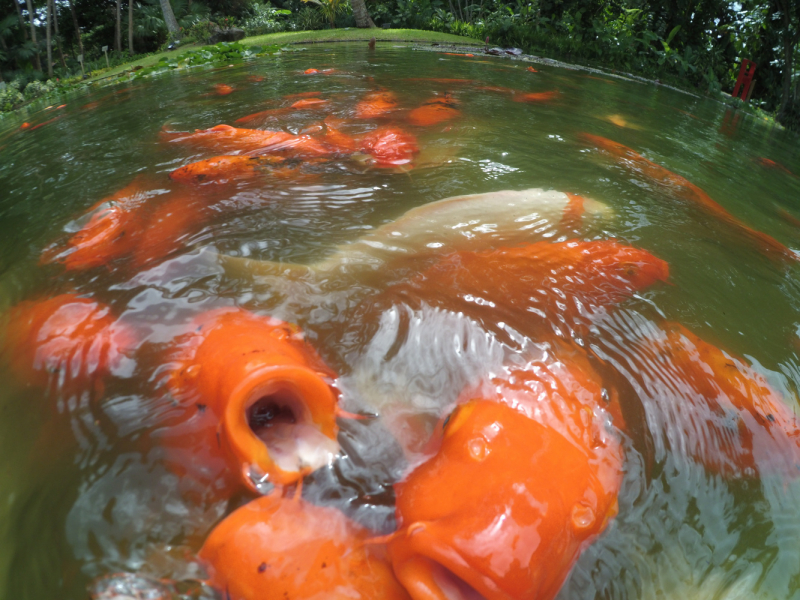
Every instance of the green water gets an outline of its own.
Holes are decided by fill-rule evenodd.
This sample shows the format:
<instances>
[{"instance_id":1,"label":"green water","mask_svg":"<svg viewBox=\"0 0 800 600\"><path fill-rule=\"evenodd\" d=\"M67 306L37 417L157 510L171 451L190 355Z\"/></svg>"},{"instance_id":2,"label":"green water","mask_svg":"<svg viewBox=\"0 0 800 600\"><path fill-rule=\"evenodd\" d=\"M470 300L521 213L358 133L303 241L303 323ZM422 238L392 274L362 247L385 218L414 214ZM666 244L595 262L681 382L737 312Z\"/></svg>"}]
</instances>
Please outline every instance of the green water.
<instances>
[{"instance_id":1,"label":"green water","mask_svg":"<svg viewBox=\"0 0 800 600\"><path fill-rule=\"evenodd\" d=\"M645 249L670 264L670 285L653 285L623 303L614 321L598 327L597 354L607 359L614 334L663 320L678 321L699 336L754 365L796 410L800 375L800 266L766 259L729 226L581 140L583 132L616 140L692 182L744 223L800 250L800 230L781 210L800 220L800 180L757 161L765 156L800 174L800 144L796 137L709 101L655 86L547 66L532 74L519 62L448 56L387 46L369 54L364 46L343 44L318 47L223 68L200 68L122 83L66 100L66 107L28 116L32 126L58 115L59 119L31 132L9 128L0 139L0 307L74 290L109 304L120 319L144 332L142 346L109 378L100 397L65 397L14 384L14 373L5 373L0 399L0 598L86 598L86 585L97 576L126 570L179 580L196 576L189 559L216 521L247 498L192 503L177 491L176 477L164 467L155 434L165 408L157 390L160 354L190 317L212 307L238 305L300 323L325 359L341 373L344 398L366 394L355 373L367 364L376 323L360 323L356 307L366 290L330 287L309 290L288 300L251 281L229 277L197 249L275 261L310 263L414 207L451 196L536 187L581 194L609 205L614 217L587 224L580 234L585 239L617 239ZM285 95L316 91L332 101L327 111L290 114L271 124L295 133L332 113L347 120L362 96L380 86L395 91L402 106L416 107L436 93L450 91L459 101L460 119L415 131L429 164L406 173L370 168L347 158L323 164L301 180L264 177L227 186L208 217L168 256L137 271L124 264L78 272L37 264L43 248L66 235L73 219L141 174L152 190L175 190L170 171L214 153L162 141L161 126L183 131L203 129L277 106ZM654 424L642 419L641 429L630 437L618 518L581 557L561 592L561 598L732 598L737 597L800 598L800 481L772 476L728 480L648 446ZM402 472L394 451L377 443L380 432L350 426L342 437L349 458L311 477L304 492L313 501L335 505L375 530L392 530L391 481ZM438 84L425 77L466 79L528 92L560 91L556 100L522 104L475 85ZM433 368L410 359L399 368L413 386ZM452 396L464 377L446 375L441 387ZM335 75L306 76L303 69L335 67ZM213 94L216 82L236 87L227 97ZM354 124L354 135L375 127L374 121ZM445 335L459 324L433 320ZM488 345L472 361L490 360ZM625 119L627 128L611 123L613 114ZM459 370L442 357L441 370ZM501 330L485 333L504 344Z\"/></svg>"}]
</instances>

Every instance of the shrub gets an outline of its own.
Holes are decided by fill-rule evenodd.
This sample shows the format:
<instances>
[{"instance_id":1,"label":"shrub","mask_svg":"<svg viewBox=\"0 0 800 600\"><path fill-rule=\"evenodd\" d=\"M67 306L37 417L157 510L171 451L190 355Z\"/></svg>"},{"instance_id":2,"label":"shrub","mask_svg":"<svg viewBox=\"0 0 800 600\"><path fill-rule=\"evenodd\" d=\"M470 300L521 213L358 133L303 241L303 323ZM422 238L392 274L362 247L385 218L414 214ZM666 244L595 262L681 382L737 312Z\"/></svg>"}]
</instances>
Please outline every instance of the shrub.
<instances>
[{"instance_id":1,"label":"shrub","mask_svg":"<svg viewBox=\"0 0 800 600\"><path fill-rule=\"evenodd\" d=\"M25 99L20 90L20 85L18 81L15 80L8 83L4 89L0 90L0 111L8 112L24 103Z\"/></svg>"},{"instance_id":2,"label":"shrub","mask_svg":"<svg viewBox=\"0 0 800 600\"><path fill-rule=\"evenodd\" d=\"M291 15L291 11L286 9L277 9L268 4L254 4L252 8L252 14L242 24L242 26L248 36L260 35L287 30L289 21L284 17Z\"/></svg>"},{"instance_id":3,"label":"shrub","mask_svg":"<svg viewBox=\"0 0 800 600\"><path fill-rule=\"evenodd\" d=\"M30 82L23 90L25 100L31 100L47 94L54 90L56 86L55 81L49 80L44 82L36 81Z\"/></svg>"}]
</instances>

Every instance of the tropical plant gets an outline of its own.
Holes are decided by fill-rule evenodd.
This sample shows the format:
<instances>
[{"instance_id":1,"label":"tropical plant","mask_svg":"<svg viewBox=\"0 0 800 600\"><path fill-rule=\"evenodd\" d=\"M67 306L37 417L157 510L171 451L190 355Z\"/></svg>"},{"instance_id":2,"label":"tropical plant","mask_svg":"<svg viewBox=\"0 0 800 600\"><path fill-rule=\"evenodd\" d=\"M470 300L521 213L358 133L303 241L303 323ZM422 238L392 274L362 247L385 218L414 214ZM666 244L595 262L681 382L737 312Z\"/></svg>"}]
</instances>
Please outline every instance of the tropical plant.
<instances>
[{"instance_id":1,"label":"tropical plant","mask_svg":"<svg viewBox=\"0 0 800 600\"><path fill-rule=\"evenodd\" d=\"M310 2L319 6L322 14L325 19L327 19L331 27L335 28L336 17L340 14L347 12L349 8L349 0L302 0L305 2Z\"/></svg>"}]
</instances>

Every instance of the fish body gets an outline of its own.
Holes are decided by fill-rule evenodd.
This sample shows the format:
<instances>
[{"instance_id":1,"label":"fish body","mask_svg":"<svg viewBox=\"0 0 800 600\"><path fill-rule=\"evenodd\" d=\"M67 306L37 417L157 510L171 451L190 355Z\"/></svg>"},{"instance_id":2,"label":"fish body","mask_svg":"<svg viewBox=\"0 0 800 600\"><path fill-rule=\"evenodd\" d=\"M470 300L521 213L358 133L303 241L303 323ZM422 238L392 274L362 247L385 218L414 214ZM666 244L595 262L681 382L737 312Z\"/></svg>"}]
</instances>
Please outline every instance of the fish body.
<instances>
[{"instance_id":1,"label":"fish body","mask_svg":"<svg viewBox=\"0 0 800 600\"><path fill-rule=\"evenodd\" d=\"M443 97L435 97L409 113L408 120L412 125L421 126L431 126L443 122L452 120L460 116L461 112L455 108L456 103L454 99L446 95Z\"/></svg>"},{"instance_id":2,"label":"fish body","mask_svg":"<svg viewBox=\"0 0 800 600\"><path fill-rule=\"evenodd\" d=\"M551 404L548 410L568 422L556 428L494 397L474 397L457 407L444 424L441 443L435 455L411 471L395 488L398 531L388 545L395 573L414 600L446 598L500 600L531 598L550 600L555 597L582 550L598 537L617 512L617 500L622 478L622 449L616 436L607 430L599 395L590 404L580 401L568 387L555 391L544 382L544 397L530 398L533 403ZM536 375L520 370L509 371L510 380L500 384L496 393L502 397L510 386L512 395L519 398L523 381Z\"/></svg>"},{"instance_id":3,"label":"fish body","mask_svg":"<svg viewBox=\"0 0 800 600\"><path fill-rule=\"evenodd\" d=\"M513 94L512 99L516 102L537 103L544 102L548 102L558 98L561 93L555 90L550 90L550 91L531 93L525 93L517 92Z\"/></svg>"},{"instance_id":4,"label":"fish body","mask_svg":"<svg viewBox=\"0 0 800 600\"><path fill-rule=\"evenodd\" d=\"M576 210L570 196L562 192L533 188L525 190L507 190L446 198L411 209L394 221L381 226L356 241L339 246L325 259L313 265L290 265L273 262L222 256L224 267L237 276L266 276L294 274L328 279L335 274L355 276L381 272L394 263L422 256L442 256L451 252L507 246L529 241L537 236L532 227L547 229L557 227L564 214ZM580 206L587 216L610 217L610 212L606 205L591 199L584 199Z\"/></svg>"},{"instance_id":5,"label":"fish body","mask_svg":"<svg viewBox=\"0 0 800 600\"><path fill-rule=\"evenodd\" d=\"M366 95L355 107L355 114L357 119L375 119L389 116L396 110L398 105L396 97L394 93L387 91L378 91Z\"/></svg>"},{"instance_id":6,"label":"fish body","mask_svg":"<svg viewBox=\"0 0 800 600\"><path fill-rule=\"evenodd\" d=\"M763 157L759 157L757 160L762 166L773 169L778 170L795 178L799 177L783 165L777 162L767 158Z\"/></svg>"},{"instance_id":7,"label":"fish body","mask_svg":"<svg viewBox=\"0 0 800 600\"><path fill-rule=\"evenodd\" d=\"M97 203L89 209L83 218L86 222L79 231L72 235L63 250L59 245L47 250L42 254L40 261L44 264L55 262L64 264L67 270L82 270L108 264L112 260L128 255L138 243L145 224L145 206L151 194L144 190L139 181L136 180L123 189Z\"/></svg>"},{"instance_id":8,"label":"fish body","mask_svg":"<svg viewBox=\"0 0 800 600\"><path fill-rule=\"evenodd\" d=\"M292 138L292 134L284 132L253 129L238 128L223 124L204 130L197 130L193 133L186 133L162 131L161 138L171 143L184 144L216 151L229 152L245 152L285 141Z\"/></svg>"},{"instance_id":9,"label":"fish body","mask_svg":"<svg viewBox=\"0 0 800 600\"><path fill-rule=\"evenodd\" d=\"M630 148L607 138L584 133L582 139L604 150L620 160L624 165L671 190L675 194L692 202L710 214L742 233L759 252L771 258L796 261L800 259L796 253L767 234L753 229L725 209L700 188L684 178L649 160Z\"/></svg>"},{"instance_id":10,"label":"fish body","mask_svg":"<svg viewBox=\"0 0 800 600\"><path fill-rule=\"evenodd\" d=\"M331 68L323 69L310 68L302 72L306 75L316 75L321 74L325 75L339 72L335 69Z\"/></svg>"},{"instance_id":11,"label":"fish body","mask_svg":"<svg viewBox=\"0 0 800 600\"><path fill-rule=\"evenodd\" d=\"M173 398L188 409L189 419L196 413L195 405L203 405L214 417L209 421L198 421L197 440L219 437L217 445L233 473L238 474L242 484L256 492L266 482L280 486L292 484L319 467L330 463L338 451L336 415L338 410L338 396L332 385L334 375L294 326L270 317L262 317L240 309L219 309L201 315L193 321L170 353L166 386ZM193 452L184 450L172 456L191 459ZM177 445L168 441L166 447Z\"/></svg>"},{"instance_id":12,"label":"fish body","mask_svg":"<svg viewBox=\"0 0 800 600\"><path fill-rule=\"evenodd\" d=\"M233 180L249 179L260 175L265 167L281 160L276 158L256 156L236 155L231 156L223 155L196 162L174 170L169 176L172 180L188 184L219 183L226 183Z\"/></svg>"},{"instance_id":13,"label":"fish body","mask_svg":"<svg viewBox=\"0 0 800 600\"><path fill-rule=\"evenodd\" d=\"M324 99L318 98L306 98L304 99L300 99L296 101L291 104L290 108L295 110L316 109L326 105L330 102Z\"/></svg>"},{"instance_id":14,"label":"fish body","mask_svg":"<svg viewBox=\"0 0 800 600\"><path fill-rule=\"evenodd\" d=\"M14 377L27 385L35 385L67 393L77 393L92 389L115 368L120 365L125 354L134 350L138 344L135 333L128 327L117 322L108 305L71 293L65 293L48 299L20 302L4 315L4 337L1 351L10 366Z\"/></svg>"},{"instance_id":15,"label":"fish body","mask_svg":"<svg viewBox=\"0 0 800 600\"><path fill-rule=\"evenodd\" d=\"M199 558L208 568L210 584L231 600L273 600L325 598L333 600L408 600L408 595L398 583L386 558L385 545L366 542L369 537L368 531L349 520L336 509L315 505L299 498L285 499L273 493L252 501L233 512L214 528L199 553Z\"/></svg>"},{"instance_id":16,"label":"fish body","mask_svg":"<svg viewBox=\"0 0 800 600\"><path fill-rule=\"evenodd\" d=\"M235 89L229 85L225 84L215 84L213 87L217 95L228 95L235 91Z\"/></svg>"},{"instance_id":17,"label":"fish body","mask_svg":"<svg viewBox=\"0 0 800 600\"><path fill-rule=\"evenodd\" d=\"M363 137L361 146L363 151L369 154L372 158L376 167L389 168L410 165L415 157L419 152L419 147L414 136L396 127L381 127L369 133Z\"/></svg>"}]
</instances>

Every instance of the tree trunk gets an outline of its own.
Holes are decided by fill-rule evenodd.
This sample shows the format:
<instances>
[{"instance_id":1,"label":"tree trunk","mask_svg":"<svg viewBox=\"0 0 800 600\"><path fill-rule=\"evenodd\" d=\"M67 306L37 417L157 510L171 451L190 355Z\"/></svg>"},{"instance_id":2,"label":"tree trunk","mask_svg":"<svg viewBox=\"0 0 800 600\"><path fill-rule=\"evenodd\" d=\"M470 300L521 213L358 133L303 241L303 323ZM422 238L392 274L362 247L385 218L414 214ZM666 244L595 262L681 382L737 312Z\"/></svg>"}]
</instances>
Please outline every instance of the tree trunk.
<instances>
[{"instance_id":1,"label":"tree trunk","mask_svg":"<svg viewBox=\"0 0 800 600\"><path fill-rule=\"evenodd\" d=\"M793 68L793 58L794 48L800 40L800 28L793 37L791 31L791 15L789 3L785 1L777 3L782 13L784 52L783 81L781 103L776 118L777 122L782 122L789 101L790 95L791 80Z\"/></svg>"},{"instance_id":2,"label":"tree trunk","mask_svg":"<svg viewBox=\"0 0 800 600\"><path fill-rule=\"evenodd\" d=\"M71 13L78 45L80 54L82 57L84 54L84 50L81 37L80 29L74 7L71 0L67 0Z\"/></svg>"},{"instance_id":3,"label":"tree trunk","mask_svg":"<svg viewBox=\"0 0 800 600\"><path fill-rule=\"evenodd\" d=\"M18 0L12 0L13 4L14 4L17 11L20 26L20 30L21 30L23 34L24 40L28 41L28 34L24 24L24 21L21 12L20 6Z\"/></svg>"},{"instance_id":4,"label":"tree trunk","mask_svg":"<svg viewBox=\"0 0 800 600\"><path fill-rule=\"evenodd\" d=\"M50 8L51 0L46 0L46 39L47 61L47 68L48 78L53 78L52 42L51 27L51 12Z\"/></svg>"},{"instance_id":5,"label":"tree trunk","mask_svg":"<svg viewBox=\"0 0 800 600\"><path fill-rule=\"evenodd\" d=\"M55 0L50 0L51 7L52 11L54 30L57 48L59 53L60 61L63 70L66 72L67 68L62 48L58 24L58 17L56 8L55 4Z\"/></svg>"},{"instance_id":6,"label":"tree trunk","mask_svg":"<svg viewBox=\"0 0 800 600\"><path fill-rule=\"evenodd\" d=\"M30 26L31 34L31 38L34 44L37 44L36 34L35 30L34 19L34 11L32 3L32 0L26 0L27 8L29 15ZM37 46L36 52L34 56L34 63L37 70L41 71L42 69L41 62Z\"/></svg>"},{"instance_id":7,"label":"tree trunk","mask_svg":"<svg viewBox=\"0 0 800 600\"><path fill-rule=\"evenodd\" d=\"M162 10L165 22L170 33L177 33L179 29L179 25L175 17L174 13L170 4L168 0L160 0L160 3Z\"/></svg>"},{"instance_id":8,"label":"tree trunk","mask_svg":"<svg viewBox=\"0 0 800 600\"><path fill-rule=\"evenodd\" d=\"M133 38L134 37L133 16L134 0L128 0L128 47L130 55L134 55L134 51Z\"/></svg>"},{"instance_id":9,"label":"tree trunk","mask_svg":"<svg viewBox=\"0 0 800 600\"><path fill-rule=\"evenodd\" d=\"M375 26L368 13L368 11L364 0L351 0L351 5L353 10L353 14L357 27L362 28L374 28Z\"/></svg>"},{"instance_id":10,"label":"tree trunk","mask_svg":"<svg viewBox=\"0 0 800 600\"><path fill-rule=\"evenodd\" d=\"M115 31L114 48L116 52L121 53L121 0L116 0L116 8Z\"/></svg>"}]
</instances>

